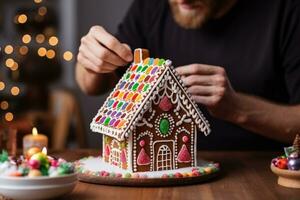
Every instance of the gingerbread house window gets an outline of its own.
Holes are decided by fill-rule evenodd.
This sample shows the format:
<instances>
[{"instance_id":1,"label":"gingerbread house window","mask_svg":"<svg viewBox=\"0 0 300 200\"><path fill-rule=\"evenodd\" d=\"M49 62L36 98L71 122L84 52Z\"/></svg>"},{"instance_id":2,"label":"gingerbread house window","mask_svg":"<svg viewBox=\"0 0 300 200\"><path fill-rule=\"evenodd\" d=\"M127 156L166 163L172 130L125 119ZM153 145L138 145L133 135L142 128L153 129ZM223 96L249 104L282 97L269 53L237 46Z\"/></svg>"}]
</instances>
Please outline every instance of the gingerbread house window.
<instances>
[{"instance_id":1,"label":"gingerbread house window","mask_svg":"<svg viewBox=\"0 0 300 200\"><path fill-rule=\"evenodd\" d=\"M163 170L171 170L172 168L172 154L170 149L167 145L163 145L159 148L157 156L157 169L158 171Z\"/></svg>"},{"instance_id":2,"label":"gingerbread house window","mask_svg":"<svg viewBox=\"0 0 300 200\"><path fill-rule=\"evenodd\" d=\"M119 143L115 140L113 140L112 145L110 156L110 163L117 166L119 165L120 161L121 150L119 148Z\"/></svg>"}]
</instances>

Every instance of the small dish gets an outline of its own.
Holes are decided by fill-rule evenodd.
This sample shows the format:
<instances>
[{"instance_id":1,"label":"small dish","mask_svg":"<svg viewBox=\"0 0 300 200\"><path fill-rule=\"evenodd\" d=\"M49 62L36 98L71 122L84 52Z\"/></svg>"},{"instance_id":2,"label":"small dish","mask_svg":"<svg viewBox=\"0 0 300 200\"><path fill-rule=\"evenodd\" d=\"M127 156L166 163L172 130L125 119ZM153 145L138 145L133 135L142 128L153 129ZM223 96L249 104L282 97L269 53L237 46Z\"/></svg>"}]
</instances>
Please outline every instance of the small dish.
<instances>
[{"instance_id":1,"label":"small dish","mask_svg":"<svg viewBox=\"0 0 300 200\"><path fill-rule=\"evenodd\" d=\"M285 169L281 169L275 166L273 165L275 164L271 164L271 169L274 174L278 175L278 183L279 185L291 188L300 188L300 170L297 171Z\"/></svg>"},{"instance_id":2,"label":"small dish","mask_svg":"<svg viewBox=\"0 0 300 200\"><path fill-rule=\"evenodd\" d=\"M72 174L54 177L36 177L32 178L26 177L0 177L0 194L8 198L17 199L28 199L32 200L43 199L48 199L58 197L67 194L73 190L77 182L77 173Z\"/></svg>"}]
</instances>

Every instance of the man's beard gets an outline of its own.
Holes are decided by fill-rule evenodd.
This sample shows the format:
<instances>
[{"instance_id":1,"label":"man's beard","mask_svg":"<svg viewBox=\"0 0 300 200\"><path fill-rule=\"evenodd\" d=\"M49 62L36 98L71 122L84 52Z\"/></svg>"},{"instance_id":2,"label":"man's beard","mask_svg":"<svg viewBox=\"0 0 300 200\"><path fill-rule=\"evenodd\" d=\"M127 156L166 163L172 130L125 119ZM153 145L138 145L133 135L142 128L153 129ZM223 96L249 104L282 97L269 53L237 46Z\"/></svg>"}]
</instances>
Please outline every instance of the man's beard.
<instances>
[{"instance_id":1,"label":"man's beard","mask_svg":"<svg viewBox=\"0 0 300 200\"><path fill-rule=\"evenodd\" d=\"M201 27L211 19L215 17L220 10L225 4L228 0L187 0L187 4L193 7L193 9L190 9L182 10L176 0L169 0L170 7L174 18L178 25L186 29L196 29Z\"/></svg>"}]
</instances>

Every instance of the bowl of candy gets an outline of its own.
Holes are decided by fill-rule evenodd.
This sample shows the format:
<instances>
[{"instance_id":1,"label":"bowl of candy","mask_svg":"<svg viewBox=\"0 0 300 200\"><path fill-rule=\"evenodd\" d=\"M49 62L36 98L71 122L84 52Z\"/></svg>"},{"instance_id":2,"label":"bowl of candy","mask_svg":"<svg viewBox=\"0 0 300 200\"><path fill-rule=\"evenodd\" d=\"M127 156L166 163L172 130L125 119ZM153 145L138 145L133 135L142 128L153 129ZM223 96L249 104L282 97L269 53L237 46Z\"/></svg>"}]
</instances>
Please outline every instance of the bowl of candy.
<instances>
[{"instance_id":1,"label":"bowl of candy","mask_svg":"<svg viewBox=\"0 0 300 200\"><path fill-rule=\"evenodd\" d=\"M300 188L300 139L299 135L297 135L292 146L288 147L285 147L284 150L285 154L281 156L274 158L271 163L271 168L272 172L278 175L278 184L286 187L295 188Z\"/></svg>"},{"instance_id":2,"label":"bowl of candy","mask_svg":"<svg viewBox=\"0 0 300 200\"><path fill-rule=\"evenodd\" d=\"M21 156L17 158L8 156L7 152L3 151L0 155L0 194L6 198L17 199L46 199L58 197L67 194L73 190L77 182L77 174L75 173L73 163L68 162L61 158L55 158L47 155L45 151L40 152L33 150L32 151L31 155Z\"/></svg>"}]
</instances>

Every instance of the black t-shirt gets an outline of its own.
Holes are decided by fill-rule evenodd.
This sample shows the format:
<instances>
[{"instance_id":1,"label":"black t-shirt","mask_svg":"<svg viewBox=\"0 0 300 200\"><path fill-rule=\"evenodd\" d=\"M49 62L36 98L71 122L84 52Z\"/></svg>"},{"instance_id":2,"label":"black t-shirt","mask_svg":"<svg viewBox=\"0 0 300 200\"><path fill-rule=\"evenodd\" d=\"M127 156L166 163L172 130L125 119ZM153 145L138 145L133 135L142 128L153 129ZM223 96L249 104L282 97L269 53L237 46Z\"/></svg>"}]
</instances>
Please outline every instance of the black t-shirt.
<instances>
[{"instance_id":1,"label":"black t-shirt","mask_svg":"<svg viewBox=\"0 0 300 200\"><path fill-rule=\"evenodd\" d=\"M130 45L132 49L140 47L149 49L152 57L168 58L173 61L174 66L198 63L220 66L224 67L231 83L236 91L261 97L270 101L281 104L296 104L300 102L300 0L239 0L233 8L223 18L211 20L202 28L194 30L186 30L177 25L172 16L167 0L135 0L120 26L116 35L121 41ZM212 129L211 135L205 137L201 133L198 137L199 148L208 149L271 149L278 148L284 145L256 134L232 124L212 117L202 108L204 114L210 122Z\"/></svg>"}]
</instances>

